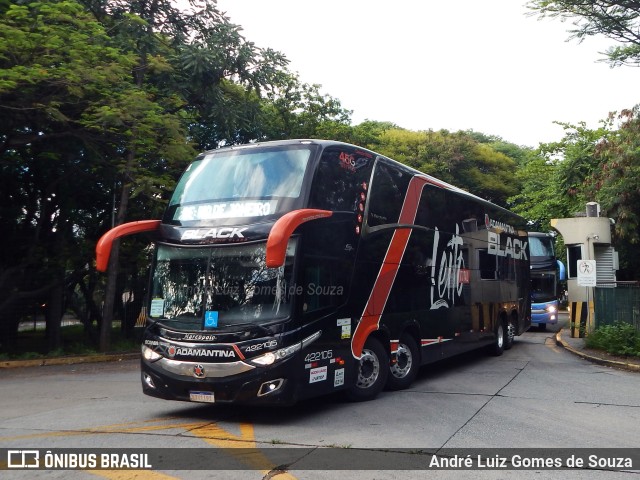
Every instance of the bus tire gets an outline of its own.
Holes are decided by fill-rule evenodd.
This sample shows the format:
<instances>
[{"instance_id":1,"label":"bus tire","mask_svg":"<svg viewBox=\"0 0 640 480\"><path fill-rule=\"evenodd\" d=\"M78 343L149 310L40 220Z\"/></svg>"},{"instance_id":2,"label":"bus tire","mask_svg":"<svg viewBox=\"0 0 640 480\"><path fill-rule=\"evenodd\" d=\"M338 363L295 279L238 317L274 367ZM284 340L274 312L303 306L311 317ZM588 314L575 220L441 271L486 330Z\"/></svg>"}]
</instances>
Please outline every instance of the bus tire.
<instances>
[{"instance_id":1,"label":"bus tire","mask_svg":"<svg viewBox=\"0 0 640 480\"><path fill-rule=\"evenodd\" d=\"M504 351L505 346L506 330L506 322L500 319L497 324L495 331L495 339L490 347L490 351L491 355L496 356L500 356Z\"/></svg>"},{"instance_id":2,"label":"bus tire","mask_svg":"<svg viewBox=\"0 0 640 480\"><path fill-rule=\"evenodd\" d=\"M376 337L369 337L366 342L362 351L360 359L357 363L357 370L352 383L346 390L346 395L349 400L354 401L366 401L375 398L383 389L387 381L389 370L389 357L387 351Z\"/></svg>"},{"instance_id":3,"label":"bus tire","mask_svg":"<svg viewBox=\"0 0 640 480\"><path fill-rule=\"evenodd\" d=\"M507 328L506 333L504 345L504 350L508 350L512 348L515 340L515 329L516 329L513 317L507 321L506 328Z\"/></svg>"},{"instance_id":4,"label":"bus tire","mask_svg":"<svg viewBox=\"0 0 640 480\"><path fill-rule=\"evenodd\" d=\"M386 386L390 390L401 390L409 387L416 378L420 366L419 351L416 342L410 334L405 333L399 338L398 350L396 354L396 360L392 366L391 364Z\"/></svg>"}]
</instances>

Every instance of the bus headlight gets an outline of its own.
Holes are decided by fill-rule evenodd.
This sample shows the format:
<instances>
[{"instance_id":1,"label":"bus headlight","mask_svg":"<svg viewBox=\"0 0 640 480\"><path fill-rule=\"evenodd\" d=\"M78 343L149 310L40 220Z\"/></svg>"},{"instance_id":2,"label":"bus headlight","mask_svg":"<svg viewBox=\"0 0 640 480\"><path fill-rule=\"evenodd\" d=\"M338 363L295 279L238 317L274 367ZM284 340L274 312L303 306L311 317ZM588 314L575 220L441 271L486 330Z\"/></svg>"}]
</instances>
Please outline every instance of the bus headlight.
<instances>
[{"instance_id":1,"label":"bus headlight","mask_svg":"<svg viewBox=\"0 0 640 480\"><path fill-rule=\"evenodd\" d=\"M272 352L268 352L264 354L249 360L250 362L260 366L268 366L274 364L275 362L283 360L291 356L298 351L312 343L320 337L322 332L318 331L298 343Z\"/></svg>"},{"instance_id":2,"label":"bus headlight","mask_svg":"<svg viewBox=\"0 0 640 480\"><path fill-rule=\"evenodd\" d=\"M159 354L150 348L143 344L142 349L142 354L145 359L151 362L154 362L162 358L162 355Z\"/></svg>"},{"instance_id":3,"label":"bus headlight","mask_svg":"<svg viewBox=\"0 0 640 480\"><path fill-rule=\"evenodd\" d=\"M280 361L289 357L301 349L302 344L300 343L284 348L278 350L274 352L269 352L267 353L252 359L250 361L261 366L267 366L271 365L277 361Z\"/></svg>"},{"instance_id":4,"label":"bus headlight","mask_svg":"<svg viewBox=\"0 0 640 480\"><path fill-rule=\"evenodd\" d=\"M555 313L557 311L557 307L554 305L550 305L546 307L547 312L551 313Z\"/></svg>"}]
</instances>

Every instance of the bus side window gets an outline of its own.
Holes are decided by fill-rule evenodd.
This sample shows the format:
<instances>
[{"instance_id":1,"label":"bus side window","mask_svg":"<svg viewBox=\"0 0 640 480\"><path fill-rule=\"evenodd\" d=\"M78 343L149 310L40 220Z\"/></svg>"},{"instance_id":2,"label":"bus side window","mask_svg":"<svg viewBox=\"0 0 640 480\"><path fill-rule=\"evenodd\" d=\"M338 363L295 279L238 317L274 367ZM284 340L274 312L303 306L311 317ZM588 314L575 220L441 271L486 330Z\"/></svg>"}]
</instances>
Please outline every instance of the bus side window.
<instances>
[{"instance_id":1,"label":"bus side window","mask_svg":"<svg viewBox=\"0 0 640 480\"><path fill-rule=\"evenodd\" d=\"M483 280L497 280L497 256L488 254L486 249L478 249L479 258L479 262L480 278Z\"/></svg>"},{"instance_id":2,"label":"bus side window","mask_svg":"<svg viewBox=\"0 0 640 480\"><path fill-rule=\"evenodd\" d=\"M410 179L410 175L389 167L381 162L377 162L375 170L370 193L369 210L367 222L370 227L381 225L397 223L399 218Z\"/></svg>"},{"instance_id":3,"label":"bus side window","mask_svg":"<svg viewBox=\"0 0 640 480\"><path fill-rule=\"evenodd\" d=\"M350 252L343 250L352 232L351 221L333 222L330 229L323 225L313 225L310 221L305 232L302 247L302 277L298 289L303 298L304 312L309 313L327 307L341 305L346 299L348 293L347 291L353 268L353 259Z\"/></svg>"}]
</instances>

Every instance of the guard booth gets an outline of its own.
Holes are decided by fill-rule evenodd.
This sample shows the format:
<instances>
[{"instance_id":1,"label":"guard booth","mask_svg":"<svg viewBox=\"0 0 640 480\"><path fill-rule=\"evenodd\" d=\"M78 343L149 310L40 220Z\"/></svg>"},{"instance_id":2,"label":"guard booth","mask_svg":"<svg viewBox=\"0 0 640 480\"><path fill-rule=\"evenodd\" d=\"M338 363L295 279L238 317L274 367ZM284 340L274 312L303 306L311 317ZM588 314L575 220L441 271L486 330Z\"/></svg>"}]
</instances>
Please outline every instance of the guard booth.
<instances>
[{"instance_id":1,"label":"guard booth","mask_svg":"<svg viewBox=\"0 0 640 480\"><path fill-rule=\"evenodd\" d=\"M578 216L571 218L551 219L551 226L562 235L567 249L567 274L568 296L570 312L570 329L571 337L584 337L593 331L595 319L594 310L594 301L595 287L616 288L616 272L618 268L618 256L611 244L611 230L614 220L600 216L600 205L594 202L589 202L586 206L586 213L582 216Z\"/></svg>"}]
</instances>

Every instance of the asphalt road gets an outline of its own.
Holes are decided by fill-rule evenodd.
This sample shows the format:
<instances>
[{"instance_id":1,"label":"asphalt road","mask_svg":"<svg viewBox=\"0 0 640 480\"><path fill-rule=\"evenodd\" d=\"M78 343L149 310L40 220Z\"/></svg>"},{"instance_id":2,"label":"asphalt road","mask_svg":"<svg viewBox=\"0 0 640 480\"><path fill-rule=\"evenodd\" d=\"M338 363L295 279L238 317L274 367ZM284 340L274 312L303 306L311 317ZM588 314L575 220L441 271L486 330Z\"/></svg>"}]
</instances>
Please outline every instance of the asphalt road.
<instances>
[{"instance_id":1,"label":"asphalt road","mask_svg":"<svg viewBox=\"0 0 640 480\"><path fill-rule=\"evenodd\" d=\"M357 404L345 402L340 395L305 401L292 408L268 409L215 406L165 401L144 396L141 392L138 361L24 368L0 370L0 449L125 448L180 448L201 449L251 447L288 448L338 447L344 450L396 448L435 451L442 449L497 448L591 449L640 447L640 374L592 364L555 345L555 327L543 332L533 330L518 338L514 347L499 358L477 353L424 367L412 388L398 392L383 392L375 401ZM233 459L247 469L230 471L172 470L164 467L136 471L96 470L78 471L10 470L0 471L1 478L112 478L163 479L238 478L242 479L425 478L425 471L399 469L404 465L391 462L387 470L299 470L294 464L286 472L274 470L250 459L241 457ZM640 472L614 472L604 469L593 470L463 471L428 471L429 478L611 478L640 479ZM190 455L202 455L201 450L185 450L184 459L188 465Z\"/></svg>"}]
</instances>

